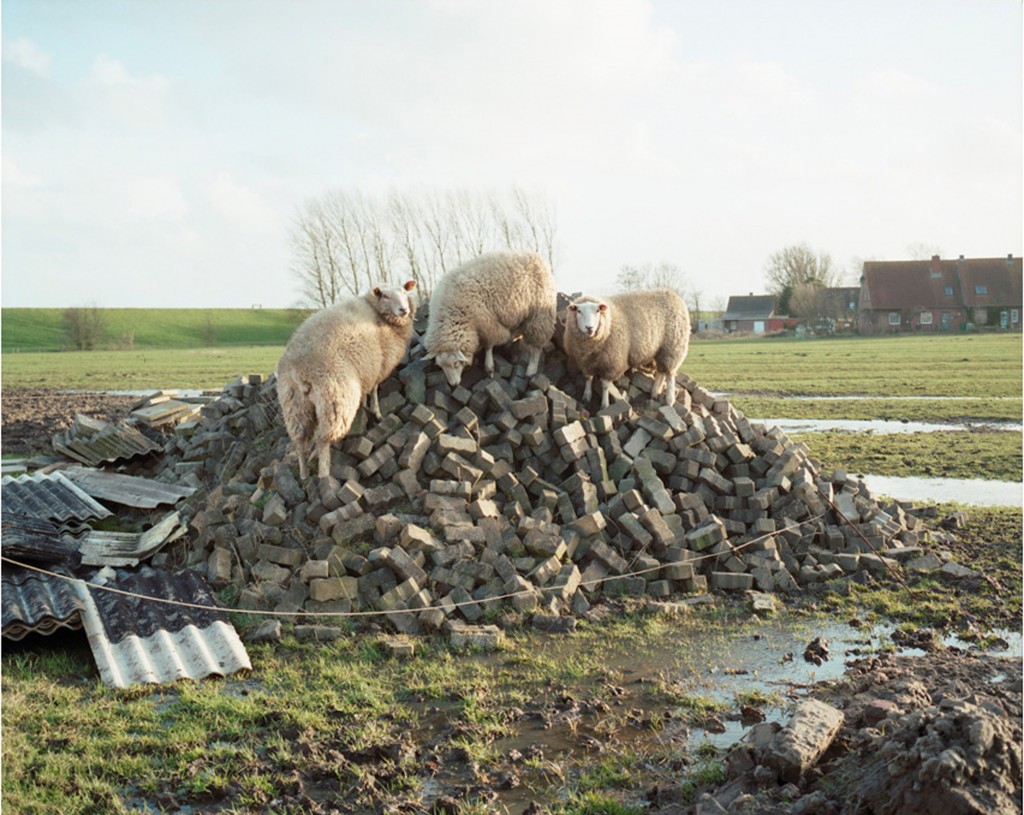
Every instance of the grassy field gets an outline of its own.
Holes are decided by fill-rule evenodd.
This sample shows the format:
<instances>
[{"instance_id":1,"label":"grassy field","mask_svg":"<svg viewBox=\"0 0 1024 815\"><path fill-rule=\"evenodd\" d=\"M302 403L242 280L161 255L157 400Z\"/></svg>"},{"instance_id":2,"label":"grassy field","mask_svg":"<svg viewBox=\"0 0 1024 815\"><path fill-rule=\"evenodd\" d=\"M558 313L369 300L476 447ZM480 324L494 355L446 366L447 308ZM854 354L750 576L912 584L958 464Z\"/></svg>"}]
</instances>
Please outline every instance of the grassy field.
<instances>
[{"instance_id":1,"label":"grassy field","mask_svg":"<svg viewBox=\"0 0 1024 815\"><path fill-rule=\"evenodd\" d=\"M137 348L194 348L216 346L284 345L290 335L308 312L291 309L161 309L124 308L120 309L100 309L105 329L97 345L98 349L121 348L133 345ZM67 333L63 309L43 308L4 308L0 314L0 327L2 331L2 352L9 353L61 350L74 347Z\"/></svg>"},{"instance_id":2,"label":"grassy field","mask_svg":"<svg viewBox=\"0 0 1024 815\"><path fill-rule=\"evenodd\" d=\"M757 630L746 607L725 602L672 621L645 611L581 625L574 634L554 637L511 626L507 643L497 654L455 652L440 637L419 642L416 656L405 660L388 657L377 632L365 630L331 644L300 643L288 634L281 644L250 646L252 674L116 692L103 686L83 634L71 633L4 646L2 657L2 803L9 812L72 815L143 812L275 813L421 811L423 797L443 780L468 792L432 810L470 815L498 812L509 798L488 797L495 788L521 802L537 799L558 815L647 812L643 790L680 782L696 797L702 787L723 778L723 756L707 741L693 750L666 736L672 726L699 726L703 716L737 714L741 699L715 703L705 687L689 688L677 681L701 668L741 669L714 661L723 636L752 636ZM805 409L817 418L1021 419L1021 341L1019 335L835 340L697 341L683 369L712 391L729 391L735 404L752 415L784 417ZM965 592L955 580L922 582L926 603L884 583L823 595L815 609L790 602L789 615L826 609L835 620L886 620L939 628L970 619L981 628L1020 625L1020 509L969 509L970 522L952 545L959 561L976 566L994 581ZM282 349L278 346L3 355L3 386L99 389L218 388L241 373L270 373ZM826 469L944 475L952 464L1020 479L1021 433L919 433L912 436L809 434L803 437ZM637 673L636 666L667 645L673 661L664 672ZM857 400L794 399L801 395L865 395ZM921 395L958 397L952 400L892 398Z\"/></svg>"}]
</instances>

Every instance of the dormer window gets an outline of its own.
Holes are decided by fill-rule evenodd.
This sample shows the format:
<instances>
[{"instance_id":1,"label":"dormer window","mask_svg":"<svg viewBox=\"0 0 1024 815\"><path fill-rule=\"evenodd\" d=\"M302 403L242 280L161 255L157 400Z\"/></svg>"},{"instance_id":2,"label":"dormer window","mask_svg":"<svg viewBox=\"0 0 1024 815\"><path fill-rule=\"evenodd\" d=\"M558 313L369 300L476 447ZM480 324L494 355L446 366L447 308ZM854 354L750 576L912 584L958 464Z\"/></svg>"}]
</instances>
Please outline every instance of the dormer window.
<instances>
[{"instance_id":1,"label":"dormer window","mask_svg":"<svg viewBox=\"0 0 1024 815\"><path fill-rule=\"evenodd\" d=\"M977 284L974 288L976 295L988 295L987 286L982 284Z\"/></svg>"},{"instance_id":2,"label":"dormer window","mask_svg":"<svg viewBox=\"0 0 1024 815\"><path fill-rule=\"evenodd\" d=\"M953 288L950 286L946 286L944 289L944 294L947 296L952 296L953 294Z\"/></svg>"}]
</instances>

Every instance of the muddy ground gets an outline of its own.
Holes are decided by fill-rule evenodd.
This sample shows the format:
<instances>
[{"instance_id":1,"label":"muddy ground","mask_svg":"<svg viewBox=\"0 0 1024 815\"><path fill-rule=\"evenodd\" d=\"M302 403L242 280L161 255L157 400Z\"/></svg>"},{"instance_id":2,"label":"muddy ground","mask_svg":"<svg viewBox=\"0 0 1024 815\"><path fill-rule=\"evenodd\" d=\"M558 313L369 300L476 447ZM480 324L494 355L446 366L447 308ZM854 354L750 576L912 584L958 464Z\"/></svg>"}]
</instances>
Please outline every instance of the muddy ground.
<instances>
[{"instance_id":1,"label":"muddy ground","mask_svg":"<svg viewBox=\"0 0 1024 815\"><path fill-rule=\"evenodd\" d=\"M843 726L826 754L809 771L794 777L779 772L770 756L773 724L747 733L762 740L742 743L724 757L725 779L716 785L694 790L692 784L663 783L645 790L623 790L623 804L637 808L624 810L667 814L740 812L761 813L987 813L1021 812L1022 684L1021 659L989 656L979 651L940 647L921 656L873 655L849 664L844 680L807 687L805 697L819 698L843 712ZM4 391L0 405L3 455L20 456L51 452L52 435L71 426L76 412L108 420L124 419L136 397L64 393L54 390ZM512 752L499 767L478 775L476 785L444 789L444 794L402 809L413 812L461 812L468 793L478 804L490 800L495 812L545 812L545 806L527 801L509 808L496 793L519 783L525 756ZM969 528L957 531L958 541L950 546L962 562L980 564L997 554L1020 561L1020 530ZM979 629L1001 628L1020 629L1019 608L977 622ZM293 802L311 812L361 811L335 808L298 790ZM420 744L424 765L437 760ZM910 640L903 647L935 644ZM383 767L390 760L384 751L378 758ZM601 710L587 711L599 718Z\"/></svg>"}]
</instances>

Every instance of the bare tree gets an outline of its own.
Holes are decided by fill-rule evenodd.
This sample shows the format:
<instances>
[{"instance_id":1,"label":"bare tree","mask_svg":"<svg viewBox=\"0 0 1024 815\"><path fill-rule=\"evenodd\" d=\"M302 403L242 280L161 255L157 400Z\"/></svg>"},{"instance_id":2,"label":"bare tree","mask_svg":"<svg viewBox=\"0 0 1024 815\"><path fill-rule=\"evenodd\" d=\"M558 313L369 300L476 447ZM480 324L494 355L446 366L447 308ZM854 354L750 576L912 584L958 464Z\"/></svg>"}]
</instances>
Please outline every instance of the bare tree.
<instances>
[{"instance_id":1,"label":"bare tree","mask_svg":"<svg viewBox=\"0 0 1024 815\"><path fill-rule=\"evenodd\" d=\"M935 255L941 256L942 252L941 248L936 244L932 244L924 242L914 242L906 245L906 250L910 257L915 260L929 260Z\"/></svg>"},{"instance_id":2,"label":"bare tree","mask_svg":"<svg viewBox=\"0 0 1024 815\"><path fill-rule=\"evenodd\" d=\"M66 330L71 343L79 350L94 350L97 344L102 338L105 332L106 326L105 316L99 308L94 305L89 307L74 307L65 309L63 315Z\"/></svg>"},{"instance_id":3,"label":"bare tree","mask_svg":"<svg viewBox=\"0 0 1024 815\"><path fill-rule=\"evenodd\" d=\"M542 196L514 186L507 194L466 189L395 191L378 198L357 192L331 191L306 202L299 212L292 230L293 272L299 280L303 299L312 306L328 306L346 293L357 293L370 285L398 277L415 279L422 297L427 297L439 277L447 270L485 252L503 248L538 251L554 269L557 229L553 206Z\"/></svg>"},{"instance_id":4,"label":"bare tree","mask_svg":"<svg viewBox=\"0 0 1024 815\"><path fill-rule=\"evenodd\" d=\"M617 274L615 284L617 290L623 291L665 288L671 289L685 299L691 287L682 271L677 265L663 262L655 266L649 262L641 266L623 265Z\"/></svg>"},{"instance_id":5,"label":"bare tree","mask_svg":"<svg viewBox=\"0 0 1024 815\"><path fill-rule=\"evenodd\" d=\"M765 271L768 291L776 296L780 313L787 314L791 308L790 301L796 286L807 283L814 283L826 287L835 286L840 275L828 253L816 253L805 243L784 248L771 256L766 265Z\"/></svg>"}]
</instances>

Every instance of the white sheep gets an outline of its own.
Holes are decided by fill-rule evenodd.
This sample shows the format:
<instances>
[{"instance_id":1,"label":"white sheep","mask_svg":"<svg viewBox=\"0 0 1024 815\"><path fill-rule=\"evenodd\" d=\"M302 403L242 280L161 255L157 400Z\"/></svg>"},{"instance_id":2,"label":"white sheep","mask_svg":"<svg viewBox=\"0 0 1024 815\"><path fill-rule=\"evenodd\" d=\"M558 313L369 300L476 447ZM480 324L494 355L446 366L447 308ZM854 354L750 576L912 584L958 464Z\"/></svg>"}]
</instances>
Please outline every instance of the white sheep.
<instances>
[{"instance_id":1,"label":"white sheep","mask_svg":"<svg viewBox=\"0 0 1024 815\"><path fill-rule=\"evenodd\" d=\"M445 274L435 288L430 300L428 324L424 337L425 359L434 359L453 388L460 383L463 370L480 348L484 348L484 369L489 376L494 372L493 347L521 338L529 353L526 375L532 377L539 369L541 352L554 333L556 318L556 291L552 275L543 259L536 253L497 252L480 256Z\"/></svg>"},{"instance_id":2,"label":"white sheep","mask_svg":"<svg viewBox=\"0 0 1024 815\"><path fill-rule=\"evenodd\" d=\"M330 446L346 435L364 398L368 398L371 411L380 419L377 386L391 374L404 356L412 333L415 305L409 295L416 283L409 281L399 288L387 289L375 288L364 296L350 298L310 316L293 334L277 366L277 389L286 429L298 456L300 477L306 479L310 452L317 454L319 478L327 477L330 470Z\"/></svg>"},{"instance_id":3,"label":"white sheep","mask_svg":"<svg viewBox=\"0 0 1024 815\"><path fill-rule=\"evenodd\" d=\"M564 348L567 356L586 377L583 399L587 402L591 398L593 377L601 379L601 408L609 406L609 385L629 370L653 366L656 373L651 395L656 397L667 383L666 403L674 404L676 396L675 374L687 354L690 334L690 323L687 308L681 297L672 290L666 289L619 294L605 299L589 296L580 297L569 305L564 328Z\"/></svg>"}]
</instances>

